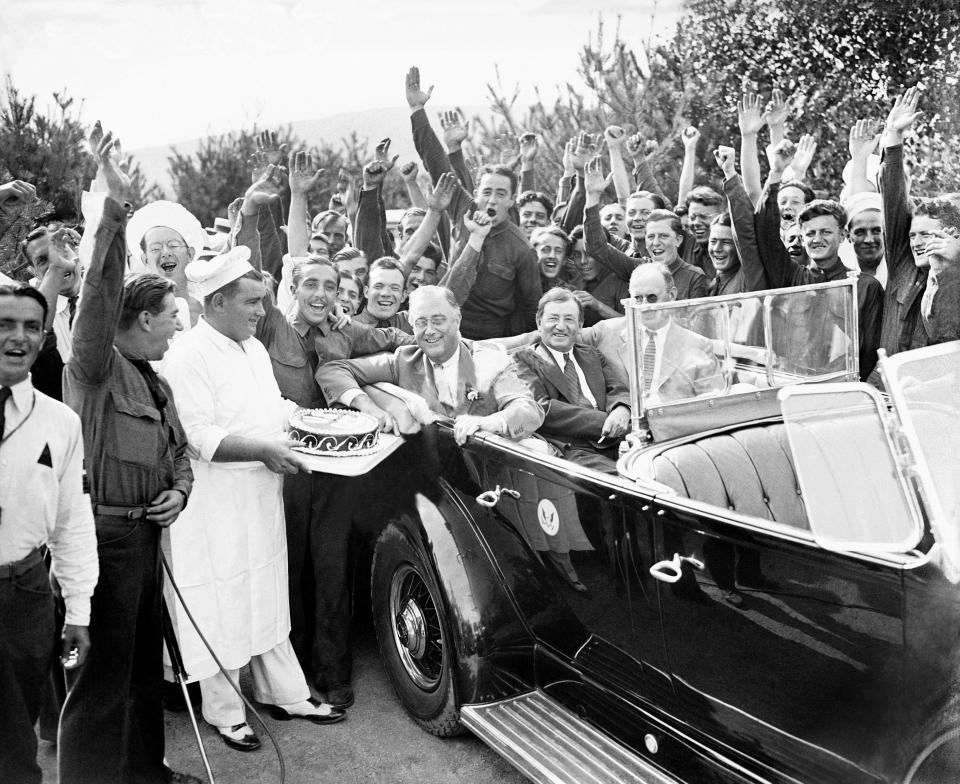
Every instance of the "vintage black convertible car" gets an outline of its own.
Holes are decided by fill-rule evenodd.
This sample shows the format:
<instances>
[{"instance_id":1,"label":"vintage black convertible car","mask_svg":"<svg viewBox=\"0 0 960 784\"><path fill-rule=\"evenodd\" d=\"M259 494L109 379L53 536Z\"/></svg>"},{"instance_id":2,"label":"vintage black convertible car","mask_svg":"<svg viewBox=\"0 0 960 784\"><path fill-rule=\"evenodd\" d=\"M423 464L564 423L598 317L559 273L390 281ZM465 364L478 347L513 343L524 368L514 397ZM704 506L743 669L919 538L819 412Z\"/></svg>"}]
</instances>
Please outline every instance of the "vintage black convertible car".
<instances>
[{"instance_id":1,"label":"vintage black convertible car","mask_svg":"<svg viewBox=\"0 0 960 784\"><path fill-rule=\"evenodd\" d=\"M471 730L536 782L937 782L960 781L960 587L960 343L933 347L882 360L887 395L857 381L856 296L853 280L808 287L659 305L628 306L625 334L634 398L634 431L613 475L597 472L486 434L457 447L448 423L425 424L370 476L395 490L385 508L368 510L387 519L375 547L371 582L374 619L381 650L400 700L417 723L438 736ZM714 393L686 400L645 399L634 334L652 308L712 340L723 383Z\"/></svg>"}]
</instances>

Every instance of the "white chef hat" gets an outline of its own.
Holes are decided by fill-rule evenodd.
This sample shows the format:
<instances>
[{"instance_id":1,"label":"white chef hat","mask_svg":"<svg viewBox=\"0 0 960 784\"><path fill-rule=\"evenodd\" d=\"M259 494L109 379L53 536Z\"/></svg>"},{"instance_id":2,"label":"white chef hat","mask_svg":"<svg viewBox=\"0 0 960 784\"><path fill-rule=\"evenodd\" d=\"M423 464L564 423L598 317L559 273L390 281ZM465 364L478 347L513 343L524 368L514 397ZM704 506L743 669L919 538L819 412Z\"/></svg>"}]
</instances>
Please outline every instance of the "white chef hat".
<instances>
[{"instance_id":1,"label":"white chef hat","mask_svg":"<svg viewBox=\"0 0 960 784\"><path fill-rule=\"evenodd\" d=\"M249 263L250 251L248 247L241 245L235 247L227 253L216 257L208 261L200 260L189 263L185 269L185 273L191 294L200 298L207 297L233 281L255 270Z\"/></svg>"},{"instance_id":2,"label":"white chef hat","mask_svg":"<svg viewBox=\"0 0 960 784\"><path fill-rule=\"evenodd\" d=\"M844 200L842 204L848 216L848 222L852 220L856 215L868 210L873 210L882 211L882 200L879 193L871 192L861 192L853 195Z\"/></svg>"},{"instance_id":3,"label":"white chef hat","mask_svg":"<svg viewBox=\"0 0 960 784\"><path fill-rule=\"evenodd\" d=\"M128 221L126 233L128 251L136 256L139 252L142 239L151 228L162 226L169 227L180 234L188 246L193 248L195 255L207 245L207 235L198 219L182 206L174 202L159 200L140 207Z\"/></svg>"}]
</instances>

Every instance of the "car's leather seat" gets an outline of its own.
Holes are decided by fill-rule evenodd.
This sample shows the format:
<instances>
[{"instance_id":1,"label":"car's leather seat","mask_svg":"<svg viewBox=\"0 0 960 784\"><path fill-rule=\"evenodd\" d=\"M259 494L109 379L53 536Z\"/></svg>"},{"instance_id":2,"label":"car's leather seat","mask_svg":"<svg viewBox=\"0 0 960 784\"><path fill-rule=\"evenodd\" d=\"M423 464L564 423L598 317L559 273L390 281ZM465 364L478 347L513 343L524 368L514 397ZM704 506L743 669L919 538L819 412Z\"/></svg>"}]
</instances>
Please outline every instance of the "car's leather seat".
<instances>
[{"instance_id":1,"label":"car's leather seat","mask_svg":"<svg viewBox=\"0 0 960 784\"><path fill-rule=\"evenodd\" d=\"M794 467L784 425L775 424L745 428L731 433L712 436L690 443L668 448L652 458L652 478L672 488L680 495L753 516L804 529L809 528L805 506Z\"/></svg>"}]
</instances>

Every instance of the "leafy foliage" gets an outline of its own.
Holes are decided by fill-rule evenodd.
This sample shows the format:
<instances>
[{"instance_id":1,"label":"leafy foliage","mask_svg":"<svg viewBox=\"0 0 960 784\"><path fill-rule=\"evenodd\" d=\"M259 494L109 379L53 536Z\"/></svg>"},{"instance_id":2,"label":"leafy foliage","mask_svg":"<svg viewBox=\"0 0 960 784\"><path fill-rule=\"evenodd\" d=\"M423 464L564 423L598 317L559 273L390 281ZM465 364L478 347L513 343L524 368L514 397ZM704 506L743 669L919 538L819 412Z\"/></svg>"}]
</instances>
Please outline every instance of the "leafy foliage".
<instances>
[{"instance_id":1,"label":"leafy foliage","mask_svg":"<svg viewBox=\"0 0 960 784\"><path fill-rule=\"evenodd\" d=\"M841 172L848 158L847 133L856 118L883 119L894 95L919 82L926 86L925 115L911 146L915 192L919 195L960 190L960 84L960 6L950 0L918 4L908 0L866 4L860 0L692 0L673 36L654 45L631 47L615 29L611 42L602 21L581 52L578 70L588 90L585 94L570 85L552 106L540 100L523 113L516 109L516 89L510 98L499 83L489 86L497 123L482 124L476 145L488 158L502 147L499 134L534 129L541 137L543 151L537 169L552 180L559 176L563 143L580 129L598 133L606 124L617 124L658 140L650 161L669 195L676 182L680 132L688 123L701 130L699 181L718 181L719 175L708 153L719 144L738 144L736 102L745 88L768 95L776 87L792 97L793 108L787 132L794 138L809 132L818 138L818 152L809 174L812 185L835 195L842 189Z\"/></svg>"},{"instance_id":2,"label":"leafy foliage","mask_svg":"<svg viewBox=\"0 0 960 784\"><path fill-rule=\"evenodd\" d=\"M212 226L214 217L226 217L227 206L250 186L253 167L252 157L256 151L260 129L255 127L236 132L205 137L194 155L185 156L173 149L168 161L175 199L191 212L205 225ZM326 171L320 186L309 196L308 205L312 215L328 208L339 170L343 169L357 179L364 164L370 160L368 140L352 132L337 148L324 140L310 148L287 126L276 130L278 144L286 144L290 150L309 149L315 164ZM384 198L389 205L401 198L402 184L396 176L385 182ZM285 215L289 208L289 190L282 195Z\"/></svg>"}]
</instances>

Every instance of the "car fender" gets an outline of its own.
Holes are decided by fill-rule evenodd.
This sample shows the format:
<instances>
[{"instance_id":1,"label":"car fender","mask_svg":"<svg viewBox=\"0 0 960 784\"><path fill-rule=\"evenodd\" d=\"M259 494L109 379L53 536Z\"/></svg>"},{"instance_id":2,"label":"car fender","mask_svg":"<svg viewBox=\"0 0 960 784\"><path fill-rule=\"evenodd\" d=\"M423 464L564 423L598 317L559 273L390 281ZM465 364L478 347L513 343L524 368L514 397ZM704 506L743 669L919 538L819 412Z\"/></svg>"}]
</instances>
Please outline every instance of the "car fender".
<instances>
[{"instance_id":1,"label":"car fender","mask_svg":"<svg viewBox=\"0 0 960 784\"><path fill-rule=\"evenodd\" d=\"M439 494L432 498L422 493L415 493L410 506L389 523L401 530L407 540L433 570L446 612L447 630L452 637L454 671L459 704L490 701L529 690L534 678L534 636L520 612L476 520L449 485L441 481ZM529 575L542 569L533 552L525 549L517 536L516 545L504 552L498 547L498 556L509 561L511 570ZM490 521L494 525L503 527L500 522Z\"/></svg>"}]
</instances>

